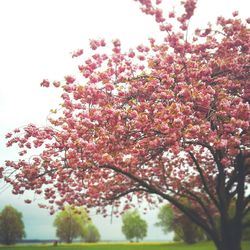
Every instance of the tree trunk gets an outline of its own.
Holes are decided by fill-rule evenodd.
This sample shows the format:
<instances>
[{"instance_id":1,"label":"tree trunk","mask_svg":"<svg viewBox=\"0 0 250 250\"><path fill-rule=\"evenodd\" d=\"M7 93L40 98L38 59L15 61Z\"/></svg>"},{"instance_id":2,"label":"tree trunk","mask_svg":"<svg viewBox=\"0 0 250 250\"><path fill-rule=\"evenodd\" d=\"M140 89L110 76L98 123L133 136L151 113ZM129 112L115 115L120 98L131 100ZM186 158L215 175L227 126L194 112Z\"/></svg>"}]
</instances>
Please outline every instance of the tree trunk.
<instances>
[{"instance_id":1,"label":"tree trunk","mask_svg":"<svg viewBox=\"0 0 250 250\"><path fill-rule=\"evenodd\" d=\"M221 241L217 247L217 250L241 250L241 241L234 238L230 239L229 239Z\"/></svg>"},{"instance_id":2,"label":"tree trunk","mask_svg":"<svg viewBox=\"0 0 250 250\"><path fill-rule=\"evenodd\" d=\"M229 223L229 224L221 226L221 240L216 244L218 250L241 250L241 227L236 224L232 223Z\"/></svg>"}]
</instances>

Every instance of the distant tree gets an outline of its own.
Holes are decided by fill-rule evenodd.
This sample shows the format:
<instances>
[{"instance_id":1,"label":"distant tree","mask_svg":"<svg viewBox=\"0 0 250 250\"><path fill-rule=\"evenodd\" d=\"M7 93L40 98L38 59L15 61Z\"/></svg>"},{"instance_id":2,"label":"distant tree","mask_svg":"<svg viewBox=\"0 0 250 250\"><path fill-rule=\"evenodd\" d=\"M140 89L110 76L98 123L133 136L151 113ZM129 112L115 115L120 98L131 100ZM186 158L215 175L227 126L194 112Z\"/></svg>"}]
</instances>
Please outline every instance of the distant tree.
<instances>
[{"instance_id":1,"label":"distant tree","mask_svg":"<svg viewBox=\"0 0 250 250\"><path fill-rule=\"evenodd\" d=\"M192 244L198 242L198 241L207 240L207 236L205 232L198 226L191 221L186 215L182 213L177 213L179 214L175 214L174 217L173 226L175 234L175 240L181 240L188 244Z\"/></svg>"},{"instance_id":2,"label":"distant tree","mask_svg":"<svg viewBox=\"0 0 250 250\"><path fill-rule=\"evenodd\" d=\"M154 225L161 227L163 232L166 234L170 232L174 231L174 215L173 210L170 205L171 204L168 204L161 207L157 217L158 217L158 220L156 224Z\"/></svg>"},{"instance_id":3,"label":"distant tree","mask_svg":"<svg viewBox=\"0 0 250 250\"><path fill-rule=\"evenodd\" d=\"M141 218L138 212L139 211L133 210L135 211L129 211L124 214L122 218L123 225L122 226L122 231L125 236L128 240L133 241L134 237L137 242L147 236L147 225L146 221Z\"/></svg>"},{"instance_id":4,"label":"distant tree","mask_svg":"<svg viewBox=\"0 0 250 250\"><path fill-rule=\"evenodd\" d=\"M173 207L169 204L162 206L158 215L158 221L155 225L162 227L163 232L166 233L173 231L175 235L174 236L174 240L177 241L181 240L188 244L190 244L203 240L207 239L207 237L205 233L186 216L183 214L173 209Z\"/></svg>"},{"instance_id":5,"label":"distant tree","mask_svg":"<svg viewBox=\"0 0 250 250\"><path fill-rule=\"evenodd\" d=\"M94 224L90 222L90 223L87 224L85 228L83 237L86 243L87 242L91 243L95 242L98 242L100 239L100 234L97 228Z\"/></svg>"},{"instance_id":6,"label":"distant tree","mask_svg":"<svg viewBox=\"0 0 250 250\"><path fill-rule=\"evenodd\" d=\"M22 220L22 213L18 212L16 209L9 205L6 205L0 214L0 242L3 244L9 245L17 243L15 242L21 239L26 236L25 235L24 224Z\"/></svg>"},{"instance_id":7,"label":"distant tree","mask_svg":"<svg viewBox=\"0 0 250 250\"><path fill-rule=\"evenodd\" d=\"M84 228L87 223L88 225L89 218L87 212L82 208L75 208L68 206L65 209L58 213L56 217L54 223L55 228L56 226L56 234L60 239L60 240L68 243L72 243L73 239L80 237L83 237L85 230Z\"/></svg>"}]
</instances>

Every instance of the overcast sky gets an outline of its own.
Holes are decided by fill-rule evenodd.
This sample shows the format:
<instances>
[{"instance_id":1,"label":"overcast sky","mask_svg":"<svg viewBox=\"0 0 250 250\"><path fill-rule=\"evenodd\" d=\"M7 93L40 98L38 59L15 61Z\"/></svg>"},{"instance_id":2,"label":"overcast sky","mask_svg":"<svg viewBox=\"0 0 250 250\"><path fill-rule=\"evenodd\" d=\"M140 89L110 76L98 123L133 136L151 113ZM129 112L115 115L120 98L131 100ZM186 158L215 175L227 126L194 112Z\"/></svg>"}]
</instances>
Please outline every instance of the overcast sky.
<instances>
[{"instance_id":1,"label":"overcast sky","mask_svg":"<svg viewBox=\"0 0 250 250\"><path fill-rule=\"evenodd\" d=\"M8 132L29 123L45 124L50 109L57 107L60 101L56 92L49 89L40 88L40 83L44 78L60 80L66 75L75 74L79 61L71 59L71 52L83 47L87 53L88 40L92 38L120 39L125 48L133 47L144 42L148 37L159 37L158 27L153 21L151 17L143 15L138 8L138 3L131 0L8 0L0 0L0 7L0 119L0 165L7 159L16 159L15 149L6 149L4 136ZM23 213L24 220L28 239L38 238L43 239L50 239L55 237L55 230L52 226L54 217L49 216L47 211L39 209L34 205L26 205L22 202L23 197L12 196L9 189L5 190L0 180L0 209L7 204L11 204ZM249 0L199 0L197 14L191 23L192 27L204 25L209 21L214 21L217 15L229 16L233 10L239 10L242 17L246 18L248 14L250 5ZM99 229L103 240L120 240L125 239L121 232L121 224L120 219L114 219L112 225L109 220L93 214L91 216ZM165 236L160 229L154 226L157 216L158 208L143 216L147 220L149 227L147 240L171 240L171 235ZM171 5L180 1L174 0L168 0Z\"/></svg>"}]
</instances>

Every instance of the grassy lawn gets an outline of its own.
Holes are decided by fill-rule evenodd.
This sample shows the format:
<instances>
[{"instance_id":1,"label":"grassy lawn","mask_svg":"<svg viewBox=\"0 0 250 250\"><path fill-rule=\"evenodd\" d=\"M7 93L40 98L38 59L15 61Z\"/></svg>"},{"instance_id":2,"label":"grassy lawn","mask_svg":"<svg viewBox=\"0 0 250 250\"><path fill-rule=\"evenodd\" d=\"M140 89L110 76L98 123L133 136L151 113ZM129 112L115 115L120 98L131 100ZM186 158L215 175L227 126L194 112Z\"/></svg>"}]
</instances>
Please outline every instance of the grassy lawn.
<instances>
[{"instance_id":1,"label":"grassy lawn","mask_svg":"<svg viewBox=\"0 0 250 250\"><path fill-rule=\"evenodd\" d=\"M51 244L24 245L20 244L19 245L6 247L7 246L0 246L0 250L48 250L46 249L53 250L51 249L58 250L81 250L79 249L88 250L145 250L197 250L216 250L212 242L203 242L192 245L188 245L180 243L107 243L87 244L81 243L83 244L60 244L56 247ZM243 242L243 250L250 250L250 242Z\"/></svg>"}]
</instances>

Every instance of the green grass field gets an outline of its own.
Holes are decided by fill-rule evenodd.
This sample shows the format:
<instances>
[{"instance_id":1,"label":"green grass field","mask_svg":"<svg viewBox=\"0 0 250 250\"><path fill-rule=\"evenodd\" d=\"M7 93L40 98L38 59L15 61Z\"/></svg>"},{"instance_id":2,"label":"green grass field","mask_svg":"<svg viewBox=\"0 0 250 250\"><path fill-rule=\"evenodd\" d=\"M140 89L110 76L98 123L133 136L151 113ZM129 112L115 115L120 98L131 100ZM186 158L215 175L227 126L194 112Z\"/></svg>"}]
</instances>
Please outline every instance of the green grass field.
<instances>
[{"instance_id":1,"label":"green grass field","mask_svg":"<svg viewBox=\"0 0 250 250\"><path fill-rule=\"evenodd\" d=\"M20 244L15 246L0 246L0 250L48 250L78 250L82 249L85 250L216 250L212 242L203 242L192 245L188 245L180 243L108 243L86 244L85 243L79 244L74 243L72 244L60 244L56 247L51 244L24 245ZM250 242L243 242L242 247L243 245L243 250L250 250Z\"/></svg>"}]
</instances>

